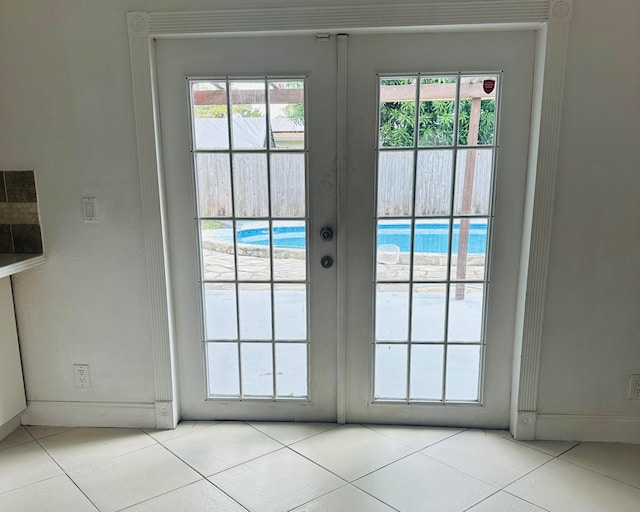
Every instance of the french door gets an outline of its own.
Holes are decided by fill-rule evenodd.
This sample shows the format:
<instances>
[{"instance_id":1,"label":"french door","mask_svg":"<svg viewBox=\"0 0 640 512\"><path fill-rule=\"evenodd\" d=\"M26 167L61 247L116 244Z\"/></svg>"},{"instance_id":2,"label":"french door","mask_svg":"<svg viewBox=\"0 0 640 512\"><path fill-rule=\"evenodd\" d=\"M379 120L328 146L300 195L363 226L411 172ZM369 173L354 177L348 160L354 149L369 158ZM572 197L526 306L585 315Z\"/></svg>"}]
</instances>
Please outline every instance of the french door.
<instances>
[{"instance_id":1,"label":"french door","mask_svg":"<svg viewBox=\"0 0 640 512\"><path fill-rule=\"evenodd\" d=\"M346 112L337 112L337 49L335 37L298 36L250 37L156 41L156 54L171 267L175 314L182 418L197 419L336 420L339 394L344 398L347 421L362 421L507 426L516 287L528 142L534 33L487 33L354 35L348 37L347 68L347 168L337 176L337 124ZM338 186L346 198L338 216ZM338 371L339 351L346 353L346 365ZM338 260L337 233L343 246Z\"/></svg>"}]
</instances>

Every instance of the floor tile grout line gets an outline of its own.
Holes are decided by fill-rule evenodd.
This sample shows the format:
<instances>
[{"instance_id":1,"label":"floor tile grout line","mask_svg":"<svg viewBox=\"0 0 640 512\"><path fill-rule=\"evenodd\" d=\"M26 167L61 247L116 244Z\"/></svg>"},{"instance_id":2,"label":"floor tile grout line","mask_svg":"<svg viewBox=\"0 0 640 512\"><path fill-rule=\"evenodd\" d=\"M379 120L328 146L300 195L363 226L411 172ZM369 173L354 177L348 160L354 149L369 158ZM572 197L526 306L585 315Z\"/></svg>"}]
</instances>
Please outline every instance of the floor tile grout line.
<instances>
[{"instance_id":1,"label":"floor tile grout line","mask_svg":"<svg viewBox=\"0 0 640 512\"><path fill-rule=\"evenodd\" d=\"M370 428L368 424L356 423L344 425L356 425L364 427L375 433L380 435L393 442L411 450L411 453L389 462L369 472L350 481L326 468L319 463L292 448L293 445L298 443L293 443L289 447L296 453L302 456L315 464L348 482L350 484L373 473L390 465L400 461L421 451L410 446L406 445ZM339 428L343 426L341 424Z\"/></svg>"},{"instance_id":2,"label":"floor tile grout line","mask_svg":"<svg viewBox=\"0 0 640 512\"><path fill-rule=\"evenodd\" d=\"M548 440L528 440L530 441L518 440L512 438L511 441L521 446L527 447L535 451L554 457L558 457L563 454L571 450L582 443L573 441L568 441L569 443L574 442L577 443L564 450L557 454L551 453L540 448L534 446L530 446L525 443L548 442L555 442ZM555 441L558 442L564 442L562 441Z\"/></svg>"},{"instance_id":3,"label":"floor tile grout line","mask_svg":"<svg viewBox=\"0 0 640 512\"><path fill-rule=\"evenodd\" d=\"M216 485L208 479L214 476L218 475L227 471L255 461L259 459L273 454L282 450L286 450L305 459L315 465L340 479L345 483L341 486L326 492L306 502L296 505L292 510L332 492L346 486L350 485L350 482L305 456L295 451L289 446L284 446L281 448L252 459L215 473L206 478L212 485ZM218 486L215 486L230 497L232 497ZM250 510L245 507L242 507L248 510ZM237 500L233 499L238 503Z\"/></svg>"},{"instance_id":4,"label":"floor tile grout line","mask_svg":"<svg viewBox=\"0 0 640 512\"><path fill-rule=\"evenodd\" d=\"M119 509L114 512L125 512L130 509L137 506L155 499L169 494L180 490L200 482L206 482L210 485L214 487L222 492L231 499L243 509L248 512L250 511L247 508L243 506L230 496L217 486L207 479L208 478L203 477L202 479L186 484L174 489L163 492L155 496L143 500L127 506L125 508Z\"/></svg>"},{"instance_id":5,"label":"floor tile grout line","mask_svg":"<svg viewBox=\"0 0 640 512\"><path fill-rule=\"evenodd\" d=\"M123 456L130 455L149 448L153 448L153 445L149 445L143 447L137 448L133 450L122 453L118 455L108 457L91 463L87 465L76 467L69 469L69 472L81 471L102 463L116 459ZM56 460L56 464L68 474L66 470L59 464L58 464ZM47 451L50 457L55 460L51 454ZM46 450L40 443L38 443L42 448ZM92 427L85 427L88 428L94 428ZM98 428L103 428L101 427L95 427ZM35 441L38 442L38 440Z\"/></svg>"},{"instance_id":6,"label":"floor tile grout line","mask_svg":"<svg viewBox=\"0 0 640 512\"><path fill-rule=\"evenodd\" d=\"M424 453L424 450L420 450L422 451L416 452L426 457L431 460L444 465L467 476L472 478L482 483L490 486L500 491L502 488L492 483L482 479L450 464L450 463L443 461Z\"/></svg>"},{"instance_id":7,"label":"floor tile grout line","mask_svg":"<svg viewBox=\"0 0 640 512\"><path fill-rule=\"evenodd\" d=\"M286 446L281 443L281 447L259 455L247 460L240 462L229 467L213 473L207 476L198 470L177 454L168 447L158 441L159 444L169 452L181 461L199 474L203 476L203 478L207 479L227 470L234 468L255 460L262 457L289 447Z\"/></svg>"},{"instance_id":8,"label":"floor tile grout line","mask_svg":"<svg viewBox=\"0 0 640 512\"><path fill-rule=\"evenodd\" d=\"M446 462L425 453L423 452L429 448L428 447L418 452L430 459L434 460L475 479L479 481L487 484L499 490L504 490L507 486L511 485L522 478L533 472L552 461L558 457L542 451L531 449L537 453L541 453L551 458L540 465L528 471L511 482L501 487L480 478L454 466ZM526 448L526 446L521 446ZM505 439L505 441L509 441Z\"/></svg>"},{"instance_id":9,"label":"floor tile grout line","mask_svg":"<svg viewBox=\"0 0 640 512\"><path fill-rule=\"evenodd\" d=\"M403 456L399 458L389 462L363 475L358 477L348 483L354 484L357 481L362 479L374 473L390 466L416 454L420 451L413 451L413 452Z\"/></svg>"},{"instance_id":10,"label":"floor tile grout line","mask_svg":"<svg viewBox=\"0 0 640 512\"><path fill-rule=\"evenodd\" d=\"M27 431L28 435L32 438L31 439L9 446L4 447L4 448L0 447L0 453L6 450L17 447L17 446L21 446L35 440L31 434ZM16 432L19 429L16 429L10 434L1 441L0 442L0 443L3 442Z\"/></svg>"},{"instance_id":11,"label":"floor tile grout line","mask_svg":"<svg viewBox=\"0 0 640 512\"><path fill-rule=\"evenodd\" d=\"M39 441L40 440L35 439L35 441L40 447L51 459L60 469L63 473L69 480L97 511L100 512L100 508L97 505L80 487L72 477L58 462L49 452Z\"/></svg>"},{"instance_id":12,"label":"floor tile grout line","mask_svg":"<svg viewBox=\"0 0 640 512\"><path fill-rule=\"evenodd\" d=\"M568 448L555 456L557 458L559 458L569 452L573 450L579 446L583 444L583 442L576 442L576 444Z\"/></svg>"},{"instance_id":13,"label":"floor tile grout line","mask_svg":"<svg viewBox=\"0 0 640 512\"><path fill-rule=\"evenodd\" d=\"M393 461L386 463L382 466L359 477L358 477L351 481L339 475L333 471L323 466L318 462L312 459L308 456L295 450L292 446L298 443L294 443L290 446L287 446L290 450L308 460L326 471L327 471L350 484L372 473L390 465L414 454L418 452L414 449L405 445L401 446L413 451L412 452ZM362 424L349 424L354 425L367 426ZM403 443L396 442L398 445Z\"/></svg>"},{"instance_id":14,"label":"floor tile grout line","mask_svg":"<svg viewBox=\"0 0 640 512\"><path fill-rule=\"evenodd\" d=\"M477 502L464 509L465 510L461 512L466 512L479 505L497 494L502 491L500 489L496 489L496 491L494 492Z\"/></svg>"},{"instance_id":15,"label":"floor tile grout line","mask_svg":"<svg viewBox=\"0 0 640 512\"><path fill-rule=\"evenodd\" d=\"M253 428L262 434L278 442L284 446L288 447L292 445L309 439L316 436L336 429L341 427L342 425L335 423L327 423L335 426L323 431L311 434L307 437L298 440L288 444L286 444L274 437L264 432L257 427L247 421L243 422ZM278 423L277 421L273 423Z\"/></svg>"},{"instance_id":16,"label":"floor tile grout line","mask_svg":"<svg viewBox=\"0 0 640 512\"><path fill-rule=\"evenodd\" d=\"M366 494L367 495L373 498L387 506L391 509L398 512L402 512L399 509L384 501L380 498L361 488L352 483L348 485L350 485Z\"/></svg>"},{"instance_id":17,"label":"floor tile grout line","mask_svg":"<svg viewBox=\"0 0 640 512\"><path fill-rule=\"evenodd\" d=\"M321 465L321 464L305 455L295 450L290 446L285 447L295 454L305 459L313 464L335 476L345 482L347 485L351 483L350 481L331 470Z\"/></svg>"},{"instance_id":18,"label":"floor tile grout line","mask_svg":"<svg viewBox=\"0 0 640 512\"><path fill-rule=\"evenodd\" d=\"M530 442L545 442L543 441L535 441L537 440L529 441L517 440L511 436L511 438L505 437L496 434L492 434L498 439L501 439L507 442L510 442L516 445L521 447L526 448L535 452L544 454L550 457L557 457L560 455L553 454L525 443ZM485 436L493 435L489 433L496 430L491 429L481 429ZM565 453L567 451L572 449L574 447L571 447L561 453Z\"/></svg>"},{"instance_id":19,"label":"floor tile grout line","mask_svg":"<svg viewBox=\"0 0 640 512\"><path fill-rule=\"evenodd\" d=\"M534 506L537 507L546 512L550 512L549 509L548 509L525 498L519 496L511 492L504 489L502 489L502 492L504 492L509 495L521 500Z\"/></svg>"},{"instance_id":20,"label":"floor tile grout line","mask_svg":"<svg viewBox=\"0 0 640 512\"><path fill-rule=\"evenodd\" d=\"M3 491L0 492L0 496L29 487L33 485L39 484L58 477L63 476L68 476L65 472L61 474L57 474L46 478L31 482L27 484Z\"/></svg>"},{"instance_id":21,"label":"floor tile grout line","mask_svg":"<svg viewBox=\"0 0 640 512\"><path fill-rule=\"evenodd\" d=\"M542 468L548 464L554 461L558 457L554 457L539 466L528 471L511 482L500 488L500 489L519 498L520 497L506 490L506 488L512 485L526 477L532 473Z\"/></svg>"},{"instance_id":22,"label":"floor tile grout line","mask_svg":"<svg viewBox=\"0 0 640 512\"><path fill-rule=\"evenodd\" d=\"M71 430L81 428L113 428L111 427L60 427L48 425L23 425L23 428L25 428L33 438L35 440L45 439L48 438L63 434ZM29 427L46 427L63 428L67 430L65 430L51 434L45 435L37 438L29 431Z\"/></svg>"},{"instance_id":23,"label":"floor tile grout line","mask_svg":"<svg viewBox=\"0 0 640 512\"><path fill-rule=\"evenodd\" d=\"M327 495L342 489L350 485L347 481L345 484L341 486L323 493L300 504L294 506L293 508L287 509L287 512L291 512L297 509L298 508L313 502L314 501L322 498Z\"/></svg>"},{"instance_id":24,"label":"floor tile grout line","mask_svg":"<svg viewBox=\"0 0 640 512\"><path fill-rule=\"evenodd\" d=\"M159 441L157 439L156 441L159 445L169 453L175 457L199 475L205 480L218 489L236 503L240 506L246 510L249 510L242 505L234 498L225 491L215 484L208 479L218 473L207 476L201 472L191 465L181 457ZM236 467L241 464L236 465L232 467ZM192 484L196 482L191 482Z\"/></svg>"},{"instance_id":25,"label":"floor tile grout line","mask_svg":"<svg viewBox=\"0 0 640 512\"><path fill-rule=\"evenodd\" d=\"M395 441L409 448L414 450L419 451L423 450L447 440L452 438L470 429L466 428L463 428L457 432L435 442L427 445L421 448L417 449L413 447L396 440L389 436L375 429L372 425L368 424L363 424L361 425L387 438ZM379 425L382 426L400 427L407 426L414 426L412 425ZM439 427L423 426L422 428L440 428L444 429L449 427ZM421 428L420 425L415 427Z\"/></svg>"},{"instance_id":26,"label":"floor tile grout line","mask_svg":"<svg viewBox=\"0 0 640 512\"><path fill-rule=\"evenodd\" d=\"M313 502L322 498L332 493L346 488L347 487L352 487L357 490L362 492L379 502L393 510L397 512L402 512L396 508L390 505L379 498L360 488L351 483L347 482L342 486L322 494L301 504L297 505L293 508L288 510L287 512L293 512L298 508Z\"/></svg>"},{"instance_id":27,"label":"floor tile grout line","mask_svg":"<svg viewBox=\"0 0 640 512\"><path fill-rule=\"evenodd\" d=\"M562 458L560 457L578 446L583 443L579 441L576 445L566 450L559 455L555 456L551 459L540 466L528 472L502 488L501 490L505 490L508 486L512 485L528 475L555 460L559 460L598 475L617 482L632 488L633 489L640 489L640 487L628 483L608 475L599 472L592 469ZM513 495L521 499L520 496Z\"/></svg>"},{"instance_id":28,"label":"floor tile grout line","mask_svg":"<svg viewBox=\"0 0 640 512\"><path fill-rule=\"evenodd\" d=\"M558 457L561 461L572 465L598 475L620 483L630 487L634 489L640 489L640 486L633 485L620 479L595 470L578 463Z\"/></svg>"}]
</instances>

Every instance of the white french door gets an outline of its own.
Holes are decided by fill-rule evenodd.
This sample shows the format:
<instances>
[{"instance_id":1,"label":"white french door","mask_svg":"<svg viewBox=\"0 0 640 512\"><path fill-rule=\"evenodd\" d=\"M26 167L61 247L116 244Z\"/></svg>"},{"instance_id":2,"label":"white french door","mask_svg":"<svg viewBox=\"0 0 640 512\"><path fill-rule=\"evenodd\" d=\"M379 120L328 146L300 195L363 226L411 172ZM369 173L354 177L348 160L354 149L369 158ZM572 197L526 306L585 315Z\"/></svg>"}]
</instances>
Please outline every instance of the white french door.
<instances>
[{"instance_id":1,"label":"white french door","mask_svg":"<svg viewBox=\"0 0 640 512\"><path fill-rule=\"evenodd\" d=\"M336 241L319 237L321 227L335 227L336 195L335 152L336 96L335 81L336 43L305 37L168 40L156 42L159 99L162 124L172 280L175 306L181 412L183 418L335 420L336 400L336 348L336 267L324 268L319 263L324 256L335 258Z\"/></svg>"},{"instance_id":2,"label":"white french door","mask_svg":"<svg viewBox=\"0 0 640 512\"><path fill-rule=\"evenodd\" d=\"M347 291L347 414L350 422L416 423L508 427L516 293L529 136L535 34L529 32L464 33L361 35L349 38L348 84L349 170L346 179L349 197L358 197L358 201L349 201L344 222L349 243L347 251L348 282Z\"/></svg>"},{"instance_id":3,"label":"white french door","mask_svg":"<svg viewBox=\"0 0 640 512\"><path fill-rule=\"evenodd\" d=\"M347 170L338 177L336 163L337 88L335 37L296 36L224 38L156 41L156 56L176 328L182 417L204 419L336 420L339 393L346 398L346 421L506 426L508 421L515 300L531 104L534 33L477 33L356 35L348 36ZM337 260L337 238L324 228L342 232L344 261ZM347 190L341 218L337 218L338 183ZM341 349L347 354L343 376L337 368ZM345 318L346 330L338 331L338 317ZM344 283L336 282L338 265Z\"/></svg>"}]
</instances>

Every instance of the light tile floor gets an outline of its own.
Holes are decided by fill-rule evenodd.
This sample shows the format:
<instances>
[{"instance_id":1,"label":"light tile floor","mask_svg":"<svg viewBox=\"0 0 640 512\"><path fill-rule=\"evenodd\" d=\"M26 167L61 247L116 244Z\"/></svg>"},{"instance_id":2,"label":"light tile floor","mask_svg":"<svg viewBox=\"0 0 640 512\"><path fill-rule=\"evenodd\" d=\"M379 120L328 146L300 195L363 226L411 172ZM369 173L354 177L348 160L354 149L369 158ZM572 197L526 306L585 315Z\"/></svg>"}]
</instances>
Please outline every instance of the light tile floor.
<instances>
[{"instance_id":1,"label":"light tile floor","mask_svg":"<svg viewBox=\"0 0 640 512\"><path fill-rule=\"evenodd\" d=\"M72 512L97 511L164 512L242 511L369 512L401 511L540 512L640 511L640 445L554 442L515 442L507 432L478 430L366 425L222 422L184 422L174 431L97 428L22 427L0 443L0 512Z\"/></svg>"}]
</instances>

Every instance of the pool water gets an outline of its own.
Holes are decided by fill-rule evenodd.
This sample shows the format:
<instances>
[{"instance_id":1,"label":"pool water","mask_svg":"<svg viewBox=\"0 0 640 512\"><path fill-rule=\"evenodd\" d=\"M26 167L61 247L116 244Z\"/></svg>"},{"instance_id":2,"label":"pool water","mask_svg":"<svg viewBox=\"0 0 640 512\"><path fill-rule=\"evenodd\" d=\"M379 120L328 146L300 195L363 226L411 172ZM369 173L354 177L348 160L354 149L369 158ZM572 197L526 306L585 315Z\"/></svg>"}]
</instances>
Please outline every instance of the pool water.
<instances>
[{"instance_id":1,"label":"pool water","mask_svg":"<svg viewBox=\"0 0 640 512\"><path fill-rule=\"evenodd\" d=\"M416 224L414 252L427 253L447 253L449 249L449 223L429 223L427 224ZM377 241L377 246L391 244L399 247L400 252L409 252L411 235L410 228L407 224L386 224L378 226ZM274 246L282 248L305 248L306 242L306 230L304 226L273 227ZM486 253L487 237L487 222L472 222L469 229L468 254L482 254ZM238 233L238 243L269 246L269 227L254 228L240 229ZM454 223L453 229L452 252L457 252L459 239L459 223Z\"/></svg>"}]
</instances>

